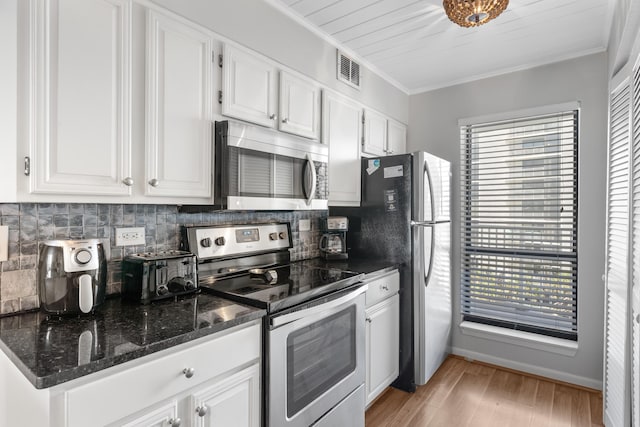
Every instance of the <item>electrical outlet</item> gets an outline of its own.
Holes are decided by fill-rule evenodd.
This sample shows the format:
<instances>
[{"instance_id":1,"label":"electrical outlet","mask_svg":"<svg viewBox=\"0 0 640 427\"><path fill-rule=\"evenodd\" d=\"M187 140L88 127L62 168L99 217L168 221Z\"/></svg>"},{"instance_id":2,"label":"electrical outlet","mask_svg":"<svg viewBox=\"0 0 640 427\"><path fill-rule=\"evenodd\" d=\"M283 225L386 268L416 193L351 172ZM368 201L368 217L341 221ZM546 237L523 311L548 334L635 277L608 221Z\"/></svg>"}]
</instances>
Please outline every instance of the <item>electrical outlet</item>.
<instances>
[{"instance_id":1,"label":"electrical outlet","mask_svg":"<svg viewBox=\"0 0 640 427\"><path fill-rule=\"evenodd\" d=\"M311 228L310 221L309 219L300 219L298 228L300 232L306 231L310 231Z\"/></svg>"},{"instance_id":2,"label":"electrical outlet","mask_svg":"<svg viewBox=\"0 0 640 427\"><path fill-rule=\"evenodd\" d=\"M133 227L131 228L116 228L116 232L115 236L116 242L116 246L122 246L143 245L146 243L145 238L145 227Z\"/></svg>"},{"instance_id":3,"label":"electrical outlet","mask_svg":"<svg viewBox=\"0 0 640 427\"><path fill-rule=\"evenodd\" d=\"M8 258L8 226L0 226L0 262L2 261L6 261Z\"/></svg>"}]
</instances>

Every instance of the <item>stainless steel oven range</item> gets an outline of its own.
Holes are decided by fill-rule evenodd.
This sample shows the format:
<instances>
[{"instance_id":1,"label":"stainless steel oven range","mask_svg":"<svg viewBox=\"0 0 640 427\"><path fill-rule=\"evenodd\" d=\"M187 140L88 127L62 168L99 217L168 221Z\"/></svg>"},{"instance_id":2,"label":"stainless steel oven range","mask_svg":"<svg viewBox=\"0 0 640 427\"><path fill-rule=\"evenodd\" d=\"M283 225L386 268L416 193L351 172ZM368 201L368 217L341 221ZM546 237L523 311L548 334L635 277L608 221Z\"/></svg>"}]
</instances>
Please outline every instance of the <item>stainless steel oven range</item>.
<instances>
[{"instance_id":1,"label":"stainless steel oven range","mask_svg":"<svg viewBox=\"0 0 640 427\"><path fill-rule=\"evenodd\" d=\"M292 246L289 223L239 225L215 227L193 227L186 230L189 249L198 256L198 275L201 289L237 301L266 309L268 314L264 323L264 369L263 382L264 424L269 427L348 426L364 426L365 394L364 390L365 370L365 286L361 282L362 275L335 269L314 267L306 261L290 262L289 250Z\"/></svg>"}]
</instances>

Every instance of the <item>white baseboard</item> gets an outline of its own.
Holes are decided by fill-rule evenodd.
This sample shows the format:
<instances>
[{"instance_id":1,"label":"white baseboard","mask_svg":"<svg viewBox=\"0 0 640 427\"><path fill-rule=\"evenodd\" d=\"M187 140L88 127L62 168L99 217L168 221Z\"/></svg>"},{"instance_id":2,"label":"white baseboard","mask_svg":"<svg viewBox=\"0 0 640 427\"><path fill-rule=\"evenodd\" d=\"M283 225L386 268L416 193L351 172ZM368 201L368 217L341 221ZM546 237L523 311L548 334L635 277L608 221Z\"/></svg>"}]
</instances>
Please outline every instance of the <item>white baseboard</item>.
<instances>
[{"instance_id":1,"label":"white baseboard","mask_svg":"<svg viewBox=\"0 0 640 427\"><path fill-rule=\"evenodd\" d=\"M602 381L600 380L584 377L564 372L515 361L481 353L479 353L455 347L451 347L452 354L471 359L500 366L507 368L564 382L594 389L598 390L602 390Z\"/></svg>"}]
</instances>

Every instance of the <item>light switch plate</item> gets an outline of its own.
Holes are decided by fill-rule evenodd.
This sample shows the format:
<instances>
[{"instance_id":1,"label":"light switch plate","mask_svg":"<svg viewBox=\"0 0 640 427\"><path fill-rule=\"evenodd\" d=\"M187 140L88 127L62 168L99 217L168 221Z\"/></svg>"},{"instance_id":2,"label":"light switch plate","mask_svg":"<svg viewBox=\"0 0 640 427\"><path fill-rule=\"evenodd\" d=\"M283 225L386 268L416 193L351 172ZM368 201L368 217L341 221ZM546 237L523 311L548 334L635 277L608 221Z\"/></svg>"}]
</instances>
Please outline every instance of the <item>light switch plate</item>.
<instances>
[{"instance_id":1,"label":"light switch plate","mask_svg":"<svg viewBox=\"0 0 640 427\"><path fill-rule=\"evenodd\" d=\"M8 258L8 226L0 226L0 262L2 261L6 261Z\"/></svg>"},{"instance_id":2,"label":"light switch plate","mask_svg":"<svg viewBox=\"0 0 640 427\"><path fill-rule=\"evenodd\" d=\"M309 219L300 219L299 222L299 230L297 230L301 232L306 231L310 231L311 228Z\"/></svg>"}]
</instances>

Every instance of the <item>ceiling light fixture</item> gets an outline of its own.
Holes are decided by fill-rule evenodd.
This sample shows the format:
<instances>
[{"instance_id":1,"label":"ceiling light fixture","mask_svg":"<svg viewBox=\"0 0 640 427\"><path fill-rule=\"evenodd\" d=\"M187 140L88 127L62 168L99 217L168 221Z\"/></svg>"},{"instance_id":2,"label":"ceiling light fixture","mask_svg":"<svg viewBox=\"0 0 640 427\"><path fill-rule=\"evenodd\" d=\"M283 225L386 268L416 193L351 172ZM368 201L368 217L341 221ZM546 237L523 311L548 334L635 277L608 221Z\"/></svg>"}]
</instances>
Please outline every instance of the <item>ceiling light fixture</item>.
<instances>
[{"instance_id":1,"label":"ceiling light fixture","mask_svg":"<svg viewBox=\"0 0 640 427\"><path fill-rule=\"evenodd\" d=\"M477 27L495 18L503 12L508 6L509 0L443 0L443 5L446 13L451 21L463 27Z\"/></svg>"}]
</instances>

